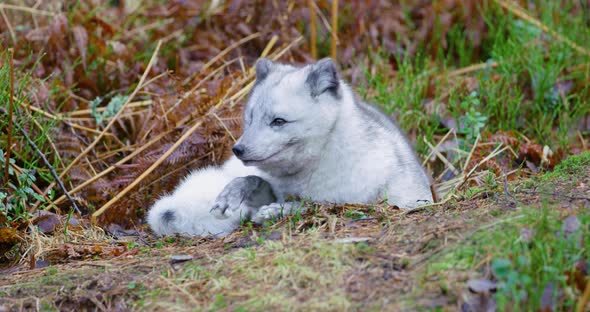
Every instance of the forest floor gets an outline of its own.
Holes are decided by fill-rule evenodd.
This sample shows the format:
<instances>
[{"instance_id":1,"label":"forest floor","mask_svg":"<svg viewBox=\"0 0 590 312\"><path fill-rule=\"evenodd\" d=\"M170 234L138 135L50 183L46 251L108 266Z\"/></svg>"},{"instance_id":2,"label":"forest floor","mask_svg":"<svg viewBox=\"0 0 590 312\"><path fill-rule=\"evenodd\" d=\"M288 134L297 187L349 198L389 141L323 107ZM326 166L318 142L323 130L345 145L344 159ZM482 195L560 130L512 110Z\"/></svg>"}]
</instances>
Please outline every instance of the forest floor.
<instances>
[{"instance_id":1,"label":"forest floor","mask_svg":"<svg viewBox=\"0 0 590 312\"><path fill-rule=\"evenodd\" d=\"M590 5L588 1L523 0L275 1L4 0L0 2L0 310L244 310L351 310L574 311L589 311L590 205ZM375 104L399 123L431 177L441 202L409 212L381 204L332 206L307 203L311 211L262 228L247 223L225 238L155 237L145 223L146 212L158 197L171 191L190 170L224 162L241 130L243 105L254 84L254 65L260 57L300 66L330 56L338 63L340 76L367 102Z\"/></svg>"},{"instance_id":2,"label":"forest floor","mask_svg":"<svg viewBox=\"0 0 590 312\"><path fill-rule=\"evenodd\" d=\"M110 246L129 245L125 253L107 260L96 257L33 269L21 265L3 271L0 283L0 310L79 310L84 308L113 311L134 310L198 310L217 311L308 310L339 311L347 310L392 311L433 309L474 311L500 304L492 295L496 288L488 285L502 279L493 268L495 260L524 258L528 266L534 266L533 249L551 245L547 236L554 236L557 243L547 256L558 257L558 253L568 253L569 238L559 237L566 232L579 232L577 238L585 245L575 247L570 256L587 261L590 232L590 152L568 159L551 174L481 190L464 198L455 198L445 203L409 212L387 209L378 205L373 207L353 206L314 207L312 212L287 219L266 228L244 224L236 233L222 239L155 238L141 231L111 240ZM563 287L564 298L540 298L541 304L554 307L571 298L576 282L556 279L553 287ZM566 276L576 262L570 258L566 261L545 261L541 267L530 270L558 270L557 274ZM522 290L546 285L522 285ZM572 218L577 218L579 224L570 225ZM74 248L56 244L52 248ZM588 278L580 271L580 278Z\"/></svg>"}]
</instances>

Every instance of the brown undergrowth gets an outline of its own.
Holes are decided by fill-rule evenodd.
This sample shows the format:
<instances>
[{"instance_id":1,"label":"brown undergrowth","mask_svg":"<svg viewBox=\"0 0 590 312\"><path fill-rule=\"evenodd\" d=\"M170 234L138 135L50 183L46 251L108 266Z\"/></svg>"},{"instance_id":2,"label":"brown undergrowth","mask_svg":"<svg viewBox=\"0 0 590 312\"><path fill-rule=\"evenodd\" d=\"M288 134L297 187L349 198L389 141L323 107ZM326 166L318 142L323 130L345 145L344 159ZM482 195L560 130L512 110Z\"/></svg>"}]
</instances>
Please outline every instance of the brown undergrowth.
<instances>
[{"instance_id":1,"label":"brown undergrowth","mask_svg":"<svg viewBox=\"0 0 590 312\"><path fill-rule=\"evenodd\" d=\"M30 71L31 81L22 100L17 103L18 114L29 123L32 116L56 121L53 127L45 132L31 125L25 127L34 135L47 136L41 148L53 162L60 176L85 213L91 213L107 205L109 213L100 213L100 225L115 223L127 228L139 224L146 210L159 194L170 190L190 169L218 162L227 157L228 147L239 134L241 104L251 85L252 73L248 68L261 55L289 62L310 62L308 42L300 39L310 31L298 23L309 18L309 8L302 2L250 2L232 1L213 8L214 2L178 2L137 6L121 1L119 7L99 5L91 1L81 1L72 6L58 1L49 1L39 5L7 4L2 10L12 13L0 26L3 43L15 47L18 72ZM413 55L419 48L432 55L447 48L446 40L438 41L432 37L446 38L452 27L463 26L475 40L473 58L477 58L486 35L486 26L478 17L479 1L442 1L436 4L390 4L380 1L343 5L340 20L338 57L346 76L356 85L363 80L363 69L373 70L371 51L381 48ZM326 23L318 27L320 48L336 35ZM58 196L50 201L62 213L69 211L68 200L56 189ZM37 182L38 192L45 196L55 189L55 183L43 179ZM325 20L330 7L328 1L314 3L321 22ZM22 152L26 142L21 142L13 148L25 163L34 160ZM41 208L38 202L27 206L31 213ZM389 59L392 69L397 67L395 52ZM124 97L129 91L136 91L134 99ZM123 190L126 194L114 201L109 201ZM142 85L136 85L141 75L147 76ZM155 51L154 43L161 40L161 49ZM118 115L112 116L120 106L126 102ZM14 25L25 25L16 31ZM432 21L440 13L438 23ZM434 24L441 26L433 31Z\"/></svg>"},{"instance_id":2,"label":"brown undergrowth","mask_svg":"<svg viewBox=\"0 0 590 312\"><path fill-rule=\"evenodd\" d=\"M422 298L408 296L420 281L415 278L427 261L450 245L464 242L466 233L493 218L496 211L512 211L514 198L532 205L540 201L537 192L510 194L507 183L551 169L566 156L588 149L588 110L581 109L562 146L531 130L527 135L515 130L482 131L478 137L466 131L465 120L451 116L460 101L480 101L485 108L495 105L493 93L485 94L483 75L503 88L512 84L523 86L517 106L535 107L539 97L530 65L519 78L488 71L508 66L493 60L490 22L483 19L486 11L500 10L501 15L513 14L544 32L533 43L543 47L542 60L551 58L550 43L559 42L576 51L579 63L562 69L551 88L547 125L556 127L558 117L571 112L554 109L576 97L588 97L588 75L587 50L537 20L542 10L521 0L519 8L504 1L340 1L337 30L329 23L332 1L110 1L51 1L13 1L0 3L0 53L8 46L15 48L16 83L15 112L16 119L46 155L83 213L70 215L71 205L22 137L15 135L16 143L9 147L16 162L9 166L20 175L33 168L31 190L44 200L18 201L26 211L0 213L0 254L4 263L2 289L10 307L32 309L43 304L66 310L81 307L109 310L166 306L177 302L230 311L242 304L248 309L278 308L337 310L404 307L404 303L431 306L456 304L460 291L432 289ZM252 66L260 56L291 63L310 63L310 3L317 15L317 53L327 57L332 40L337 44L337 57L344 77L366 97L391 110L416 144L444 203L407 214L386 206L318 206L311 215L285 220L269 228L246 227L222 240L188 239L155 240L142 222L147 209L159 195L170 191L189 170L224 161L241 128L241 107L253 82ZM166 262L171 254L192 256L188 264ZM456 42L468 38L470 52L465 56ZM387 97L394 89L405 89L406 97ZM576 2L570 9L574 15L588 7ZM2 176L2 183L20 184L19 178ZM3 119L0 142L8 142ZM528 116L519 116L518 123L528 125ZM415 61L418 74L405 67ZM407 106L395 106L400 99L408 101ZM384 86L372 78L384 76ZM11 192L7 200L19 198Z\"/></svg>"}]
</instances>

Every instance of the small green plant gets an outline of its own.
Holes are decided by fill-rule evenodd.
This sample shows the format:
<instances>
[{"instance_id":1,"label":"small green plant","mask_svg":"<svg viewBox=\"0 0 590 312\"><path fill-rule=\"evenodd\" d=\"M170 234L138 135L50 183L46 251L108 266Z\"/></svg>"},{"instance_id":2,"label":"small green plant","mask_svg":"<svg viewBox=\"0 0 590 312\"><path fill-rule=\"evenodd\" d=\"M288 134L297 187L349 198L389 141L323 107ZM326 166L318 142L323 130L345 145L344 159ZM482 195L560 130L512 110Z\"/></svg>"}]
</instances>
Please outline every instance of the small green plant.
<instances>
[{"instance_id":1,"label":"small green plant","mask_svg":"<svg viewBox=\"0 0 590 312\"><path fill-rule=\"evenodd\" d=\"M59 272L58 271L56 268L52 267L48 267L46 270L46 275L55 275Z\"/></svg>"},{"instance_id":2,"label":"small green plant","mask_svg":"<svg viewBox=\"0 0 590 312\"><path fill-rule=\"evenodd\" d=\"M485 176L484 174L483 181L487 188L494 190L498 187L498 183L496 179L497 178L495 174L492 170L489 170Z\"/></svg>"},{"instance_id":3,"label":"small green plant","mask_svg":"<svg viewBox=\"0 0 590 312\"><path fill-rule=\"evenodd\" d=\"M46 199L33 190L32 186L36 180L35 172L27 169L22 169L22 172L17 174L10 165L9 167L9 176L16 177L16 184L11 181L8 181L7 188L0 191L0 208L9 220L27 219L29 215L27 208L27 203L35 201L45 202ZM4 157L4 151L0 148L0 171L4 172L6 164L6 160ZM15 160L11 158L8 162L11 164L15 164Z\"/></svg>"},{"instance_id":4,"label":"small green plant","mask_svg":"<svg viewBox=\"0 0 590 312\"><path fill-rule=\"evenodd\" d=\"M220 293L215 295L215 300L213 304L212 310L224 309L225 308L229 305L228 304L223 294Z\"/></svg>"},{"instance_id":5,"label":"small green plant","mask_svg":"<svg viewBox=\"0 0 590 312\"><path fill-rule=\"evenodd\" d=\"M136 287L136 283L137 282L133 281L131 282L127 285L127 289L130 290L134 290Z\"/></svg>"},{"instance_id":6,"label":"small green plant","mask_svg":"<svg viewBox=\"0 0 590 312\"><path fill-rule=\"evenodd\" d=\"M260 245L264 243L265 239L264 237L260 236L258 237L257 237L256 241L258 245Z\"/></svg>"},{"instance_id":7,"label":"small green plant","mask_svg":"<svg viewBox=\"0 0 590 312\"><path fill-rule=\"evenodd\" d=\"M96 121L97 125L102 125L104 119L112 117L116 115L118 111L122 108L123 104L126 102L128 97L123 95L115 95L111 99L107 105L106 109L102 112L98 112L98 108L103 99L101 97L97 97L89 103L91 110L91 115Z\"/></svg>"},{"instance_id":8,"label":"small green plant","mask_svg":"<svg viewBox=\"0 0 590 312\"><path fill-rule=\"evenodd\" d=\"M357 220L367 218L367 216L363 211L355 210L347 210L344 215L345 217Z\"/></svg>"},{"instance_id":9,"label":"small green plant","mask_svg":"<svg viewBox=\"0 0 590 312\"><path fill-rule=\"evenodd\" d=\"M473 144L486 125L488 117L483 115L480 111L481 107L481 102L479 98L479 94L475 91L472 91L460 104L460 108L465 111L465 115L459 118L460 125L459 132L465 135L465 139L462 143L462 147L465 149L469 149L469 145Z\"/></svg>"},{"instance_id":10,"label":"small green plant","mask_svg":"<svg viewBox=\"0 0 590 312\"><path fill-rule=\"evenodd\" d=\"M31 71L20 71L16 69L11 74L9 66L4 66L9 60L8 53L2 52L0 57L0 107L5 111L9 111L9 104L13 104L13 115L11 121L2 113L0 117L0 170L1 174L0 197L0 210L5 214L9 221L14 220L26 220L30 215L28 210L33 202L46 203L45 197L33 190L34 186L46 185L53 180L45 165L41 164L38 155L25 138L25 133L49 160L55 168L59 157L47 144L53 127L57 121L46 118L41 118L40 114L19 109L19 103L27 103L29 98L37 92L36 87L40 83L31 78L31 73L38 63L33 63ZM10 159L6 159L8 140L7 129L10 125L12 127L11 136ZM4 177L5 168L8 167L8 177ZM46 195L51 199L54 191ZM14 85L11 81L10 76L14 76ZM11 90L13 94L13 101L10 101ZM56 87L49 92L58 92Z\"/></svg>"}]
</instances>

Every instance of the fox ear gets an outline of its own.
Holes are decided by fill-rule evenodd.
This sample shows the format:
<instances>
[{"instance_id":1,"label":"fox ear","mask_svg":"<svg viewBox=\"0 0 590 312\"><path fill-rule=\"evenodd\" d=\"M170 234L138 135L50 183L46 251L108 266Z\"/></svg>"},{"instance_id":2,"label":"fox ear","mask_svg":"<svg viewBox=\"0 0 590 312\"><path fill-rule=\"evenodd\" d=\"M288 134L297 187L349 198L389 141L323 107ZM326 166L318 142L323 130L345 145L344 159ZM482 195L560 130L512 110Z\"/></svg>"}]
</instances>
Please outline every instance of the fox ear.
<instances>
[{"instance_id":1,"label":"fox ear","mask_svg":"<svg viewBox=\"0 0 590 312\"><path fill-rule=\"evenodd\" d=\"M274 63L268 59L264 58L262 58L257 61L255 68L256 75L256 79L257 81L261 81L265 79L268 75L270 73L272 66L273 68Z\"/></svg>"},{"instance_id":2,"label":"fox ear","mask_svg":"<svg viewBox=\"0 0 590 312\"><path fill-rule=\"evenodd\" d=\"M339 86L340 84L336 66L332 59L328 58L323 58L315 64L311 65L311 69L306 80L306 83L310 89L312 97L316 97L326 92L330 92L333 96L338 97L339 95Z\"/></svg>"}]
</instances>

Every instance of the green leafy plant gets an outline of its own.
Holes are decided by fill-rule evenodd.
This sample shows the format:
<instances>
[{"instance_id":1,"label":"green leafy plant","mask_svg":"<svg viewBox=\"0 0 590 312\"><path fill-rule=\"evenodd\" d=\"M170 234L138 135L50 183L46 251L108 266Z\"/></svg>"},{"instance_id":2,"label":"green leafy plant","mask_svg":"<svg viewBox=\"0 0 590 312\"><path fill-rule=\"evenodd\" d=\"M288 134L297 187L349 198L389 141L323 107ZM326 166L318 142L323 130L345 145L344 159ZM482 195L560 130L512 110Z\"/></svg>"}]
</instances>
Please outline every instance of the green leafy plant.
<instances>
[{"instance_id":1,"label":"green leafy plant","mask_svg":"<svg viewBox=\"0 0 590 312\"><path fill-rule=\"evenodd\" d=\"M91 115L96 121L99 126L103 123L104 119L112 117L116 115L118 111L122 108L123 104L126 102L128 97L123 95L115 95L109 102L106 108L103 112L99 112L98 108L103 99L102 97L98 97L93 100L89 103L91 110Z\"/></svg>"},{"instance_id":2,"label":"green leafy plant","mask_svg":"<svg viewBox=\"0 0 590 312\"><path fill-rule=\"evenodd\" d=\"M488 120L488 117L484 115L480 112L481 102L479 98L479 94L475 91L472 91L460 104L461 109L466 111L465 115L460 118L460 128L459 132L465 135L465 139L464 143L473 144L478 136L485 127ZM467 144L463 146L467 149Z\"/></svg>"},{"instance_id":3,"label":"green leafy plant","mask_svg":"<svg viewBox=\"0 0 590 312\"><path fill-rule=\"evenodd\" d=\"M16 184L11 181L8 181L5 188L0 191L0 209L2 210L9 220L26 219L29 215L27 208L27 203L33 201L45 202L44 196L43 197L33 190L32 185L36 182L35 172L31 170L23 169L21 173L18 173L9 165L9 176L16 178ZM6 159L4 156L4 151L0 148L0 168L3 173L7 163ZM15 164L15 160L11 158L8 163Z\"/></svg>"}]
</instances>

